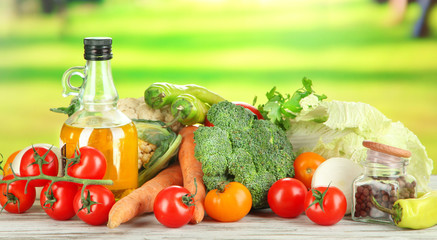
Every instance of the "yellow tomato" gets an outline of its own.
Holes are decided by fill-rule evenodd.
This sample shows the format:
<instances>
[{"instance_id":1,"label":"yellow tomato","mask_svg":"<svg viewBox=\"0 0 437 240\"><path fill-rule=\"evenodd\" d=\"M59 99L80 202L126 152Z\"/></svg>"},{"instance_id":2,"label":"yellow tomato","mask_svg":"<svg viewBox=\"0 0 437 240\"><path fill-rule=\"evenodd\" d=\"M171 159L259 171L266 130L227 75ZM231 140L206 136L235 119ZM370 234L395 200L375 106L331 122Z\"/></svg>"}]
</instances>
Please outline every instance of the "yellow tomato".
<instances>
[{"instance_id":1,"label":"yellow tomato","mask_svg":"<svg viewBox=\"0 0 437 240\"><path fill-rule=\"evenodd\" d=\"M17 155L21 150L19 150L15 152L10 155L7 160L5 164L4 166L3 164L3 176L11 175L12 174L11 165Z\"/></svg>"},{"instance_id":2,"label":"yellow tomato","mask_svg":"<svg viewBox=\"0 0 437 240\"><path fill-rule=\"evenodd\" d=\"M242 184L238 182L230 182L225 186L223 191L216 189L209 191L205 198L205 209L207 214L212 218L218 221L225 222L234 222L239 220L246 216L249 213L252 206L252 198L251 194L247 188Z\"/></svg>"}]
</instances>

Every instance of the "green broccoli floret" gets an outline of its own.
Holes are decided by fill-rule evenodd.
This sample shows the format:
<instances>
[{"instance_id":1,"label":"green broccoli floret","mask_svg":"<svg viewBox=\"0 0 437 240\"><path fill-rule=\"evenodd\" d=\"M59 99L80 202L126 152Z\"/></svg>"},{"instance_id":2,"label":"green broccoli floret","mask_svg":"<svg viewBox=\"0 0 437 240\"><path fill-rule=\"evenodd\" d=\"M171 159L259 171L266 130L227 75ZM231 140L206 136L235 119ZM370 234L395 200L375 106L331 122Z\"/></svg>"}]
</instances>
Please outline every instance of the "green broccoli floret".
<instances>
[{"instance_id":1,"label":"green broccoli floret","mask_svg":"<svg viewBox=\"0 0 437 240\"><path fill-rule=\"evenodd\" d=\"M228 161L226 157L232 150L232 146L228 136L227 132L219 128L212 128L202 127L195 131L197 142L201 142L203 144L196 144L195 149L195 155L196 159L203 159L203 169L204 175L209 176L217 176L226 175L228 166Z\"/></svg>"},{"instance_id":2,"label":"green broccoli floret","mask_svg":"<svg viewBox=\"0 0 437 240\"><path fill-rule=\"evenodd\" d=\"M253 208L260 208L267 207L267 194L269 189L274 182L285 177L294 177L294 172L293 163L295 158L293 152L292 146L286 136L285 132L270 121L256 119L252 113L248 112L245 108L238 106L226 101L212 105L208 113L208 119L215 127L199 127L194 136L196 145L195 150L195 156L202 164L202 169L204 173L203 179L208 190L215 189L224 181L236 181L241 183L247 187L252 194L253 204Z\"/></svg>"},{"instance_id":3,"label":"green broccoli floret","mask_svg":"<svg viewBox=\"0 0 437 240\"><path fill-rule=\"evenodd\" d=\"M235 107L236 105L230 102L226 101L221 101L219 107L210 108L207 114L208 120L216 126L226 130L231 129L246 130L250 129L251 124L255 118L255 114L249 114L244 107L240 106ZM233 121L229 119L234 119L239 121Z\"/></svg>"}]
</instances>

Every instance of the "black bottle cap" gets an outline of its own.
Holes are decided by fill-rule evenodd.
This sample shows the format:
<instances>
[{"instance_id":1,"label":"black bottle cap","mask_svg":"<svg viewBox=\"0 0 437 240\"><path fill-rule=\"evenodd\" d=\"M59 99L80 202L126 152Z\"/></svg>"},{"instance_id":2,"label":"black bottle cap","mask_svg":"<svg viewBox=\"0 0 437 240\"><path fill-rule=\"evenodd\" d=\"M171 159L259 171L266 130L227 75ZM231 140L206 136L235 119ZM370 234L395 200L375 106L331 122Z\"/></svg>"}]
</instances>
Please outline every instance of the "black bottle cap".
<instances>
[{"instance_id":1,"label":"black bottle cap","mask_svg":"<svg viewBox=\"0 0 437 240\"><path fill-rule=\"evenodd\" d=\"M87 60L108 60L112 59L113 55L112 54L112 38L106 37L89 37L84 39L84 58Z\"/></svg>"}]
</instances>

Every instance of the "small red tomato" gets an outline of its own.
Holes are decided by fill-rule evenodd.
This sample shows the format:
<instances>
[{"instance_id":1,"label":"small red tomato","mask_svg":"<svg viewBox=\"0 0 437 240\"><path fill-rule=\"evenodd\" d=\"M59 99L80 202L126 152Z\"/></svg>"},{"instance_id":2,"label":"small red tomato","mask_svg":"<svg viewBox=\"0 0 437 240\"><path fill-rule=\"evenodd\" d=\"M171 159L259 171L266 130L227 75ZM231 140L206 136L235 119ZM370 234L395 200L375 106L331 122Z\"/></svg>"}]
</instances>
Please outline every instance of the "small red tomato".
<instances>
[{"instance_id":1,"label":"small red tomato","mask_svg":"<svg viewBox=\"0 0 437 240\"><path fill-rule=\"evenodd\" d=\"M105 156L101 152L95 148L87 146L84 146L79 149L71 159L69 159L70 163L67 171L68 175L78 178L87 179L103 179L106 172L107 164Z\"/></svg>"},{"instance_id":2,"label":"small red tomato","mask_svg":"<svg viewBox=\"0 0 437 240\"><path fill-rule=\"evenodd\" d=\"M20 166L20 175L24 177L31 176L35 176L40 175L39 164L40 162L42 165L42 172L47 175L52 176L58 176L58 159L56 155L53 151L43 147L35 147L30 149L25 152L21 159ZM50 181L48 180L32 180L29 185L37 187L41 187Z\"/></svg>"},{"instance_id":3,"label":"small red tomato","mask_svg":"<svg viewBox=\"0 0 437 240\"><path fill-rule=\"evenodd\" d=\"M109 211L115 203L115 199L113 193L105 187L100 185L88 185L85 189L81 197L81 189L79 189L74 198L73 203L74 210L79 218L85 222L91 225L100 225L105 224L108 220Z\"/></svg>"},{"instance_id":4,"label":"small red tomato","mask_svg":"<svg viewBox=\"0 0 437 240\"><path fill-rule=\"evenodd\" d=\"M336 187L332 186L327 187L318 187L307 192L305 200L305 212L309 219L314 222L320 225L331 225L335 224L341 220L344 216L346 212L347 205L346 198L342 191Z\"/></svg>"},{"instance_id":5,"label":"small red tomato","mask_svg":"<svg viewBox=\"0 0 437 240\"><path fill-rule=\"evenodd\" d=\"M307 190L306 186L300 181L296 179L292 178L284 178L275 182L270 188L268 192L268 201L269 205L273 212L282 217L287 218L293 218L298 216L304 212L304 203Z\"/></svg>"},{"instance_id":6,"label":"small red tomato","mask_svg":"<svg viewBox=\"0 0 437 240\"><path fill-rule=\"evenodd\" d=\"M162 224L167 227L173 228L177 228L186 225L190 221L193 216L195 207L193 201L191 193L187 189L180 186L170 186L160 191L156 197L154 203L154 213L157 220ZM188 198L185 202L184 198Z\"/></svg>"},{"instance_id":7,"label":"small red tomato","mask_svg":"<svg viewBox=\"0 0 437 240\"><path fill-rule=\"evenodd\" d=\"M57 182L52 185L50 191L48 191L49 183L45 185L41 192L40 199L40 203L47 215L56 220L67 220L71 218L76 215L73 206L73 201L76 194L78 190L77 184L71 182L67 182L61 181L62 182Z\"/></svg>"},{"instance_id":8,"label":"small red tomato","mask_svg":"<svg viewBox=\"0 0 437 240\"><path fill-rule=\"evenodd\" d=\"M29 185L25 190L26 184L26 180L19 180L9 184L8 189L6 183L0 183L0 203L7 212L14 213L23 213L30 209L35 201L36 195L35 187ZM14 179L14 175L8 175L2 179L5 180L9 180Z\"/></svg>"}]
</instances>

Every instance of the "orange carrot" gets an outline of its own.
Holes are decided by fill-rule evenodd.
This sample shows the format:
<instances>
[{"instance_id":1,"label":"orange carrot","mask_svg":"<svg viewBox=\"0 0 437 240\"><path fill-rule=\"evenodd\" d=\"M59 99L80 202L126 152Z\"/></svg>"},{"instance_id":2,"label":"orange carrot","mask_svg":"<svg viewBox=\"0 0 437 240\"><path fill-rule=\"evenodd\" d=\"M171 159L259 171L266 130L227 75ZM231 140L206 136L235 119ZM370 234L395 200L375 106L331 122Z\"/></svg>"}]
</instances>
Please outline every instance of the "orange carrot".
<instances>
[{"instance_id":1,"label":"orange carrot","mask_svg":"<svg viewBox=\"0 0 437 240\"><path fill-rule=\"evenodd\" d=\"M183 186L193 194L197 194L194 196L195 204L195 208L194 215L190 222L190 223L195 224L199 223L203 220L205 212L204 207L204 201L206 193L205 186L203 180L203 172L201 167L201 163L194 157L194 150L195 146L194 139L194 132L198 128L194 126L189 126L180 130L179 134L183 137L179 149L179 162L181 167L183 179ZM197 193L196 192L196 187L195 180L197 184Z\"/></svg>"},{"instance_id":2,"label":"orange carrot","mask_svg":"<svg viewBox=\"0 0 437 240\"><path fill-rule=\"evenodd\" d=\"M128 195L114 204L109 213L109 219L107 225L110 228L118 227L122 223L126 222L143 213L152 212L155 198L161 190L172 185L182 185L182 175L180 165L176 163L163 170L153 178L145 183L140 187L136 189Z\"/></svg>"}]
</instances>

